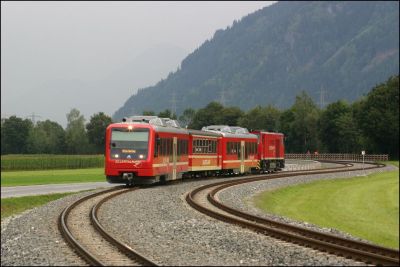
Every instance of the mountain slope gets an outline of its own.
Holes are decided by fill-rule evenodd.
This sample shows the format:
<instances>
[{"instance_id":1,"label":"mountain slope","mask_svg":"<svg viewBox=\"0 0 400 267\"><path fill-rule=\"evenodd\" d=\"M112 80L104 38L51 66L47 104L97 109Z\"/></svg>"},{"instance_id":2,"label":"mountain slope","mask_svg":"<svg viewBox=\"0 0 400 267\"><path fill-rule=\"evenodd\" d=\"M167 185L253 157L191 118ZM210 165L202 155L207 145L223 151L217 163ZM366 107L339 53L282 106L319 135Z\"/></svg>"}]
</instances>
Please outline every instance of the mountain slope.
<instances>
[{"instance_id":1,"label":"mountain slope","mask_svg":"<svg viewBox=\"0 0 400 267\"><path fill-rule=\"evenodd\" d=\"M214 100L223 100L224 104L238 106L243 109L248 109L258 104L262 105L273 104L280 108L285 108L293 104L294 98L301 90L305 90L318 102L321 90L325 90L325 101L333 101L340 99L355 100L365 93L376 84L385 80L391 75L399 73L399 2L321 2L279 2L249 15L226 29L216 31L212 39L204 42L202 46L186 57L181 64L181 68L153 86L138 90L137 94L131 96L126 102L114 115L114 119L148 110L157 112L172 107L172 97L175 96L177 113L181 113L186 107L199 108Z\"/></svg>"}]
</instances>

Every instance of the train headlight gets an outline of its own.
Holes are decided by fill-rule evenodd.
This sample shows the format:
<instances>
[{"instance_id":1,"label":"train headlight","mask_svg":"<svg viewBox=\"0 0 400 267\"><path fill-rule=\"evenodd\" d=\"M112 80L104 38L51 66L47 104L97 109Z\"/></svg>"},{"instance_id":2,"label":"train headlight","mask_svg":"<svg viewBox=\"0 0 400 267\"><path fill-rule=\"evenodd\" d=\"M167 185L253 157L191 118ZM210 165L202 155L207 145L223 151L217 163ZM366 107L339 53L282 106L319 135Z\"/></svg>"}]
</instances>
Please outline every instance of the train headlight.
<instances>
[{"instance_id":1,"label":"train headlight","mask_svg":"<svg viewBox=\"0 0 400 267\"><path fill-rule=\"evenodd\" d=\"M114 156L115 158L119 158L119 154L115 154Z\"/></svg>"},{"instance_id":2,"label":"train headlight","mask_svg":"<svg viewBox=\"0 0 400 267\"><path fill-rule=\"evenodd\" d=\"M144 157L143 153L142 155L141 153L139 156L140 159L143 159Z\"/></svg>"},{"instance_id":3,"label":"train headlight","mask_svg":"<svg viewBox=\"0 0 400 267\"><path fill-rule=\"evenodd\" d=\"M128 127L128 130L132 130L133 128L132 124L131 126L130 124Z\"/></svg>"}]
</instances>

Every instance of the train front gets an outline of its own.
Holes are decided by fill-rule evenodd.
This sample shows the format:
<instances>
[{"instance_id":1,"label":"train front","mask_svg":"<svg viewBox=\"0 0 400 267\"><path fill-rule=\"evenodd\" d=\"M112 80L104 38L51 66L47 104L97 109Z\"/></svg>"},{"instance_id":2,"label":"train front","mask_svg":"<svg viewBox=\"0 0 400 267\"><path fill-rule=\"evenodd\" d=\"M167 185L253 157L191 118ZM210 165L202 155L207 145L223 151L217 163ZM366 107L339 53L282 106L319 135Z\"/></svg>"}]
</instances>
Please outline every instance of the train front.
<instances>
[{"instance_id":1,"label":"train front","mask_svg":"<svg viewBox=\"0 0 400 267\"><path fill-rule=\"evenodd\" d=\"M154 144L149 140L154 140L154 131L151 125L139 123L115 123L108 126L106 130L105 155L105 174L109 183L123 183L128 185L139 184L149 184L154 182L152 167L152 157L154 149Z\"/></svg>"}]
</instances>

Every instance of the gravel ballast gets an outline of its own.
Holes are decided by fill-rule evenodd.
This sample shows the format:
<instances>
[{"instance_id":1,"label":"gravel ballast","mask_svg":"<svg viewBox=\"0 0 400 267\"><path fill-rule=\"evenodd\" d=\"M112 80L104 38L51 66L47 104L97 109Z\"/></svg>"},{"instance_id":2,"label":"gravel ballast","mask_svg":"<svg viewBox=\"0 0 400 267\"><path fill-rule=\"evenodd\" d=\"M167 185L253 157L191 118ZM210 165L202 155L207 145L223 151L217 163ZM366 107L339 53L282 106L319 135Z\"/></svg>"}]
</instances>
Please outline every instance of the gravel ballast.
<instances>
[{"instance_id":1,"label":"gravel ballast","mask_svg":"<svg viewBox=\"0 0 400 267\"><path fill-rule=\"evenodd\" d=\"M184 199L186 193L198 186L227 179L223 179L183 182L171 185L149 187L122 195L103 205L99 217L105 228L142 254L149 257L160 265L350 265L363 264L281 241L215 220L197 212L187 205ZM57 224L58 216L64 208L75 200L92 192L86 192L60 199L38 208L33 209L16 216L4 220L1 225L1 265L39 265L43 266L52 265L73 266L85 264L68 246L59 233ZM237 187L222 192L219 197L231 205L236 205L248 211L260 212L242 201L269 186L253 183L249 187L254 189L241 189ZM333 178L342 176L339 174L329 174ZM282 187L290 184L280 181ZM351 173L352 177L356 175L355 171Z\"/></svg>"}]
</instances>

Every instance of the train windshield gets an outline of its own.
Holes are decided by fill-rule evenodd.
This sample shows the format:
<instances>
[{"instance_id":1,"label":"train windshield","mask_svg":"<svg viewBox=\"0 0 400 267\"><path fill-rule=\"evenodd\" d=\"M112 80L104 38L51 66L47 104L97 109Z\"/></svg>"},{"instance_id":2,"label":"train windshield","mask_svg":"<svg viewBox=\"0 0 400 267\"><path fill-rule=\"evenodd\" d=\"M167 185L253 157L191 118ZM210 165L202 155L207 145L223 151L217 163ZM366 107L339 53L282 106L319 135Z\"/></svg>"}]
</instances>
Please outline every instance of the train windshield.
<instances>
[{"instance_id":1,"label":"train windshield","mask_svg":"<svg viewBox=\"0 0 400 267\"><path fill-rule=\"evenodd\" d=\"M146 159L148 154L149 134L149 129L142 128L134 129L130 130L126 128L113 128L111 133L110 154L111 159L129 159L142 160Z\"/></svg>"}]
</instances>

